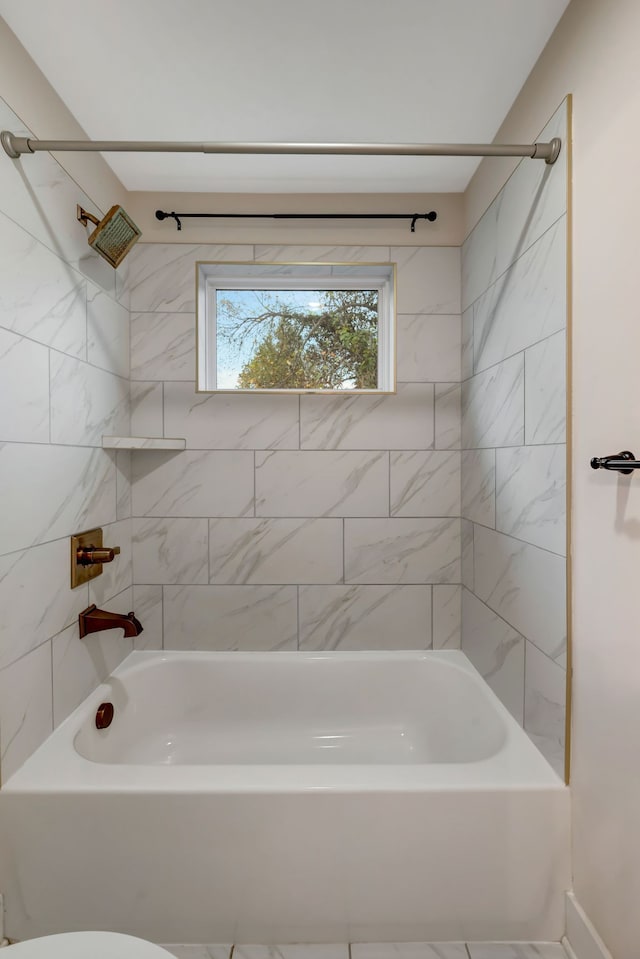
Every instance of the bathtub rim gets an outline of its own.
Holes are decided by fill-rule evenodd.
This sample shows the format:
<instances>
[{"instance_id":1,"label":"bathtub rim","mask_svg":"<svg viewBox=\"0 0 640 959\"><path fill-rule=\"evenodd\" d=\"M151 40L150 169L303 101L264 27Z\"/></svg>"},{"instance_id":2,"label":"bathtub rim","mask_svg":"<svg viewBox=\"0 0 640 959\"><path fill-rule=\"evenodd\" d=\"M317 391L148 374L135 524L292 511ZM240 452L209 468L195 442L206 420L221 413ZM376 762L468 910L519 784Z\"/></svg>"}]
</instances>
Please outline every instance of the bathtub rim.
<instances>
[{"instance_id":1,"label":"bathtub rim","mask_svg":"<svg viewBox=\"0 0 640 959\"><path fill-rule=\"evenodd\" d=\"M461 650L349 651L219 651L139 650L131 652L101 685L88 696L2 786L2 793L81 793L98 791L128 794L142 792L173 794L196 793L318 793L454 791L475 790L485 791L555 790L567 787ZM480 682L507 730L503 747L490 758L458 763L402 764L288 764L222 765L101 763L79 755L73 742L80 728L110 694L110 679L123 680L153 664L184 660L208 661L260 662L332 660L346 662L413 662L436 661L472 677L475 682Z\"/></svg>"}]
</instances>

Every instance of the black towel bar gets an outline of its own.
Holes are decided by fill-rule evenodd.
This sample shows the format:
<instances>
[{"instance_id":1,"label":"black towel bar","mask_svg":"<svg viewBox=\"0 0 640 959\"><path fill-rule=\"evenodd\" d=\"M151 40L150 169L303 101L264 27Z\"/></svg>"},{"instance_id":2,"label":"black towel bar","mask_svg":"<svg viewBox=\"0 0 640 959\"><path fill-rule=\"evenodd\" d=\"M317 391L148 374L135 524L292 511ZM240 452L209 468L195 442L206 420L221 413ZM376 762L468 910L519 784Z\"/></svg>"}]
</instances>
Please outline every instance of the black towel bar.
<instances>
[{"instance_id":1,"label":"black towel bar","mask_svg":"<svg viewBox=\"0 0 640 959\"><path fill-rule=\"evenodd\" d=\"M630 474L636 469L640 469L640 461L635 459L633 452L626 450L616 454L603 457L593 457L590 462L592 469L602 469L619 471L624 474Z\"/></svg>"}]
</instances>

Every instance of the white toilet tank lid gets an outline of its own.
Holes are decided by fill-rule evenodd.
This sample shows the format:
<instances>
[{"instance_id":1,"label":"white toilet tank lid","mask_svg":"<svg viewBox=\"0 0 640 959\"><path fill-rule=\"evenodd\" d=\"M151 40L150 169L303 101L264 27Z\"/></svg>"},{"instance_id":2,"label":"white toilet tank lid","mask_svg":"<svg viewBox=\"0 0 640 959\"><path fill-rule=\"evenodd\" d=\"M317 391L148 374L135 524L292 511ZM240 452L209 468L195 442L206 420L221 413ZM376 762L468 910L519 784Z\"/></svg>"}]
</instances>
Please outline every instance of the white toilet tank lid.
<instances>
[{"instance_id":1,"label":"white toilet tank lid","mask_svg":"<svg viewBox=\"0 0 640 959\"><path fill-rule=\"evenodd\" d=\"M89 931L59 934L24 941L8 947L9 951L5 954L8 959L167 959L172 955L159 946L142 939L127 935L109 932Z\"/></svg>"}]
</instances>

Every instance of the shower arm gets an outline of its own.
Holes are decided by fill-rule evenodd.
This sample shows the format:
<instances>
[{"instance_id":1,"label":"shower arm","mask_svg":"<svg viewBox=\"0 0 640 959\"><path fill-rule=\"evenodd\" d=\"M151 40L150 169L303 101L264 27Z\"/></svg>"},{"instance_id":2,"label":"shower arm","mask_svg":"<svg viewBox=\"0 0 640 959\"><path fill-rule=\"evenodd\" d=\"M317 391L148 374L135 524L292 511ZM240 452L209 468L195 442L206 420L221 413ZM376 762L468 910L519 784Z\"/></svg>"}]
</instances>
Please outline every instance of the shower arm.
<instances>
[{"instance_id":1,"label":"shower arm","mask_svg":"<svg viewBox=\"0 0 640 959\"><path fill-rule=\"evenodd\" d=\"M543 160L548 164L553 164L561 151L561 140L557 137L548 142L508 145L484 144L339 143L261 142L250 143L234 142L213 142L209 143L157 141L40 140L29 137L18 136L8 131L1 131L0 140L7 155L15 159L24 154L31 154L39 151L58 152L133 152L229 154L405 156L526 157Z\"/></svg>"}]
</instances>

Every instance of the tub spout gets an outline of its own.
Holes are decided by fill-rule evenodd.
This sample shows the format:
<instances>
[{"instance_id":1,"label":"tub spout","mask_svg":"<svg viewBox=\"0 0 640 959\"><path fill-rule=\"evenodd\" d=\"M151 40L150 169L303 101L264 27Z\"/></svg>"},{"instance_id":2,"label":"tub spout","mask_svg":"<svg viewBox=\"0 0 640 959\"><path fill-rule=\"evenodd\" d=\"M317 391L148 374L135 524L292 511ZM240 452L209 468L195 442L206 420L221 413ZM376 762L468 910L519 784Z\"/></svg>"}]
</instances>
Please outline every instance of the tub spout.
<instances>
[{"instance_id":1,"label":"tub spout","mask_svg":"<svg viewBox=\"0 0 640 959\"><path fill-rule=\"evenodd\" d=\"M81 639L91 633L122 626L125 637L133 637L139 635L144 629L132 611L127 614L118 614L98 609L93 604L79 614L79 634Z\"/></svg>"}]
</instances>

